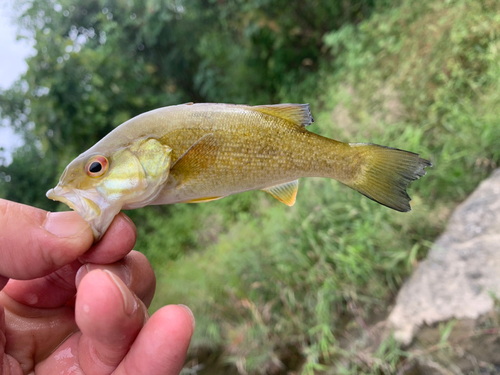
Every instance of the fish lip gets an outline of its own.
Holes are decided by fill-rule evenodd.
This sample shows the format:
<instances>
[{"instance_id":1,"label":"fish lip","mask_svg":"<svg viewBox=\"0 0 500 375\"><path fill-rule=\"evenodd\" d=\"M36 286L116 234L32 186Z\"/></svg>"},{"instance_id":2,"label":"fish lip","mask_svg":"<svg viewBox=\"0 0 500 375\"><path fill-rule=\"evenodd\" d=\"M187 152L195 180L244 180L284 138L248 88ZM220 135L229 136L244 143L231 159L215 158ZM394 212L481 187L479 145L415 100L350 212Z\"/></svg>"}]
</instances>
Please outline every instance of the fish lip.
<instances>
[{"instance_id":1,"label":"fish lip","mask_svg":"<svg viewBox=\"0 0 500 375\"><path fill-rule=\"evenodd\" d=\"M90 221L101 215L101 209L99 205L100 198L96 200L98 193L90 197L88 197L88 192L76 189L69 189L59 185L54 188L49 190L46 194L48 198L55 201L59 201L67 205L85 219L85 220Z\"/></svg>"},{"instance_id":2,"label":"fish lip","mask_svg":"<svg viewBox=\"0 0 500 375\"><path fill-rule=\"evenodd\" d=\"M49 190L45 195L50 199L64 203L79 214L85 220L86 220L92 229L95 241L100 240L111 223L114 217L121 210L121 205L111 204L107 201L106 197L101 195L97 189L88 190L84 190L69 188L59 185L54 188Z\"/></svg>"}]
</instances>

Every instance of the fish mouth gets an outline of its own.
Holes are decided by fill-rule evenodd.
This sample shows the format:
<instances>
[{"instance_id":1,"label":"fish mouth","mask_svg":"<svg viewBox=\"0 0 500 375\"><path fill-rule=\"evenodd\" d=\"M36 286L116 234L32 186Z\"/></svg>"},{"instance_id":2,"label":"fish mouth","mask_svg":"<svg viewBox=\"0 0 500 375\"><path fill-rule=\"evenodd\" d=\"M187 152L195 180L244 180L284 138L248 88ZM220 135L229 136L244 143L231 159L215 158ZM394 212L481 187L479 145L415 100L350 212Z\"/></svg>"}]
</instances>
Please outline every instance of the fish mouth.
<instances>
[{"instance_id":1,"label":"fish mouth","mask_svg":"<svg viewBox=\"0 0 500 375\"><path fill-rule=\"evenodd\" d=\"M117 210L112 208L105 198L101 196L97 190L86 190L72 189L58 185L54 188L49 190L46 195L49 199L62 202L78 213L81 217L89 223L93 231L96 241L100 239L107 229L116 214L120 211L121 207Z\"/></svg>"},{"instance_id":2,"label":"fish mouth","mask_svg":"<svg viewBox=\"0 0 500 375\"><path fill-rule=\"evenodd\" d=\"M58 186L49 190L46 195L50 199L55 201L59 201L67 205L81 216L88 221L92 220L101 214L101 210L99 206L92 200L82 195L82 191L76 190L70 190L63 187Z\"/></svg>"}]
</instances>

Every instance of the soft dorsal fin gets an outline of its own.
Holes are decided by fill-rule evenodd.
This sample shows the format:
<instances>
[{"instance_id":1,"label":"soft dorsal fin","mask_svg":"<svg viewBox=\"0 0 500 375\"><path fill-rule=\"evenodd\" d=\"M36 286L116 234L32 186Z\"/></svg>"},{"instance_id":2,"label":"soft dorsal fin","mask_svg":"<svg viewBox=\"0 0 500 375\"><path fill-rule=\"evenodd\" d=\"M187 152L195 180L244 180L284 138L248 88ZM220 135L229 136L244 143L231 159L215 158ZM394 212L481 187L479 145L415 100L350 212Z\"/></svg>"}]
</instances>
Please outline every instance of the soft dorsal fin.
<instances>
[{"instance_id":1,"label":"soft dorsal fin","mask_svg":"<svg viewBox=\"0 0 500 375\"><path fill-rule=\"evenodd\" d=\"M314 122L310 109L309 104L279 104L275 105L267 105L255 106L251 108L255 110L269 115L281 118L285 120L289 121L299 126L307 126Z\"/></svg>"},{"instance_id":2,"label":"soft dorsal fin","mask_svg":"<svg viewBox=\"0 0 500 375\"><path fill-rule=\"evenodd\" d=\"M267 188L260 190L267 192L276 199L283 203L287 204L289 206L293 206L295 202L298 189L298 179L293 181L289 182L283 184L277 185Z\"/></svg>"},{"instance_id":3,"label":"soft dorsal fin","mask_svg":"<svg viewBox=\"0 0 500 375\"><path fill-rule=\"evenodd\" d=\"M203 136L196 142L181 156L177 160L171 168L171 172L174 171L178 174L184 177L195 174L201 170L205 169L210 165L214 163L216 159L218 151L218 144L214 135L210 133Z\"/></svg>"}]
</instances>

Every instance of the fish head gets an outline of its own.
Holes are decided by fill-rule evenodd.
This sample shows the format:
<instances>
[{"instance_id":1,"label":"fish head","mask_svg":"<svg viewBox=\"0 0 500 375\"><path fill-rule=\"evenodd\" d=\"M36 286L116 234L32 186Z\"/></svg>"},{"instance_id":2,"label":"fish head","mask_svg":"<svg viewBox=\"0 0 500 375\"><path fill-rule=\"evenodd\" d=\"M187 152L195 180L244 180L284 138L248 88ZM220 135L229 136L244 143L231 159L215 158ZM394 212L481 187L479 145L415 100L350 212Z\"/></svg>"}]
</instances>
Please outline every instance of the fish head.
<instances>
[{"instance_id":1,"label":"fish head","mask_svg":"<svg viewBox=\"0 0 500 375\"><path fill-rule=\"evenodd\" d=\"M171 148L152 138L143 138L114 150L106 151L101 142L95 146L79 156L68 165L63 173L57 186L47 192L47 197L53 200L63 202L83 217L91 225L96 241L100 239L116 216L122 208L136 208L146 206L156 198L169 174L171 158Z\"/></svg>"}]
</instances>

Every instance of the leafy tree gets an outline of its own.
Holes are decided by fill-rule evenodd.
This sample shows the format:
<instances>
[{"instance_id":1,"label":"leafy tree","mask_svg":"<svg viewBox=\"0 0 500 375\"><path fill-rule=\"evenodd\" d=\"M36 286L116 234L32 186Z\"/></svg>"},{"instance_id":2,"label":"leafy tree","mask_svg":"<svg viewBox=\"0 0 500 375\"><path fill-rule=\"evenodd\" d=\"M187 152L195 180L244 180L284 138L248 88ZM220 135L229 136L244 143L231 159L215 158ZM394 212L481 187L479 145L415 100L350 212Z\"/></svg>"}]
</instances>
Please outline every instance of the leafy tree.
<instances>
[{"instance_id":1,"label":"leafy tree","mask_svg":"<svg viewBox=\"0 0 500 375\"><path fill-rule=\"evenodd\" d=\"M15 154L11 165L0 165L0 196L48 209L56 209L56 204L45 198L45 192L55 184L63 169L71 159L91 146L116 126L135 115L158 107L190 101L228 102L257 104L291 101L302 102L306 94L317 91L319 66L331 59L323 42L323 35L347 23L358 24L379 4L377 0L321 0L299 1L271 0L80 0L16 0L20 11L19 26L34 37L37 54L28 60L29 70L12 88L0 93L0 116L8 120L26 142ZM181 294L211 291L217 302L215 290L226 284L231 289L240 289L242 294L254 289L254 280L268 277L269 289L261 298L276 298L277 287L293 294L293 288L305 289L311 285L304 276L284 287L272 281L280 276L274 263L269 263L261 273L259 263L265 255L252 250L252 246L263 252L271 248L271 241L276 239L274 249L293 246L279 240L282 230L271 236L263 235L256 224L252 230L239 231L238 222L255 224L249 218L260 215L259 204L246 196L232 197L214 204L216 216L208 208L178 205L137 211L131 214L145 222L139 229L139 248L149 251L148 255L160 268L169 259L178 259L185 250L209 248L223 231L241 232L241 248L231 245L230 250L205 263L213 268L201 273L188 268L189 273L177 275L184 283L172 282L187 287L184 279L203 277L202 287L183 290ZM258 367L274 354L277 336L271 336L269 326L258 331L259 340L254 339L248 357L267 351L254 367ZM303 323L298 328L286 313L281 332L304 338L314 313L305 308ZM221 303L217 320L249 319L247 314ZM327 335L331 336L327 313L323 313L321 322ZM277 257L281 264L293 264L291 259ZM206 294L194 299L206 304ZM159 304L176 294L170 291ZM219 298L225 301L229 298L224 291ZM332 296L340 300L343 296L340 292ZM282 347L293 339L284 338ZM308 250L310 239L301 248ZM287 237L298 237L291 230Z\"/></svg>"},{"instance_id":2,"label":"leafy tree","mask_svg":"<svg viewBox=\"0 0 500 375\"><path fill-rule=\"evenodd\" d=\"M75 154L84 150L128 118L154 108L186 101L275 102L281 100L284 93L294 91L307 76L317 68L324 34L346 22L359 22L375 5L375 0L360 0L353 2L318 0L307 2L288 2L283 0L223 1L191 0L180 1L152 0L141 2L110 0L86 0L78 3L68 0L18 0L16 4L22 11L18 23L34 37L37 55L29 59L29 69L21 82L0 96L1 116L9 118L20 133L34 135L41 144L43 153L49 148L65 163Z\"/></svg>"}]
</instances>

